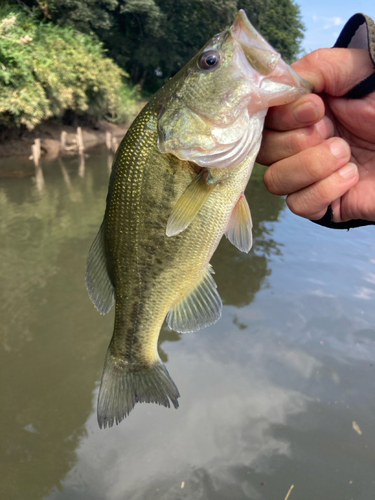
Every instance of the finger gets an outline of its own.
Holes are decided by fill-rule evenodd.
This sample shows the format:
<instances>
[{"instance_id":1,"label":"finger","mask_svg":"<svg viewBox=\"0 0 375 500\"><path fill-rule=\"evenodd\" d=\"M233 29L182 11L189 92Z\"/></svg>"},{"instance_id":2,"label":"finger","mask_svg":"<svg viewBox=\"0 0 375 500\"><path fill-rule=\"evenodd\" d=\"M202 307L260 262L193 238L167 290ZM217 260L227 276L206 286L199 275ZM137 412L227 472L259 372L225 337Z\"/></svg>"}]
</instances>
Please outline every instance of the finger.
<instances>
[{"instance_id":1,"label":"finger","mask_svg":"<svg viewBox=\"0 0 375 500\"><path fill-rule=\"evenodd\" d=\"M375 111L375 92L373 92L361 99L333 98L327 95L327 102L331 111L335 117L335 121L355 135L351 140L366 149L374 149Z\"/></svg>"},{"instance_id":2,"label":"finger","mask_svg":"<svg viewBox=\"0 0 375 500\"><path fill-rule=\"evenodd\" d=\"M325 110L323 101L317 94L307 94L295 101L286 105L281 106L271 107L268 111L265 122L265 128L282 131L295 129L308 126L313 124L320 120L324 115Z\"/></svg>"},{"instance_id":3,"label":"finger","mask_svg":"<svg viewBox=\"0 0 375 500\"><path fill-rule=\"evenodd\" d=\"M334 137L314 147L304 150L297 154L279 161L271 165L266 171L264 177L264 181L267 188L272 194L283 195L293 193L307 187L328 177L334 172L344 166L350 159L351 154L349 145L342 139Z\"/></svg>"},{"instance_id":4,"label":"finger","mask_svg":"<svg viewBox=\"0 0 375 500\"><path fill-rule=\"evenodd\" d=\"M288 196L286 201L288 206L293 213L311 220L318 220L324 216L328 207L334 200L338 200L351 188L358 182L359 178L357 166L353 163L347 163L346 165L326 178L322 180Z\"/></svg>"},{"instance_id":5,"label":"finger","mask_svg":"<svg viewBox=\"0 0 375 500\"><path fill-rule=\"evenodd\" d=\"M270 165L280 160L296 154L306 149L316 146L333 135L334 131L334 127L332 122L328 117L324 117L318 123L312 126L291 131L283 132L278 132L271 130L264 130L261 147L257 158L257 162L264 165Z\"/></svg>"},{"instance_id":6,"label":"finger","mask_svg":"<svg viewBox=\"0 0 375 500\"><path fill-rule=\"evenodd\" d=\"M358 83L374 72L374 67L368 52L366 49L331 48L329 49L318 49L306 55L292 65L294 69L303 77L313 84L315 93L320 93L324 92L334 96L343 96Z\"/></svg>"}]
</instances>

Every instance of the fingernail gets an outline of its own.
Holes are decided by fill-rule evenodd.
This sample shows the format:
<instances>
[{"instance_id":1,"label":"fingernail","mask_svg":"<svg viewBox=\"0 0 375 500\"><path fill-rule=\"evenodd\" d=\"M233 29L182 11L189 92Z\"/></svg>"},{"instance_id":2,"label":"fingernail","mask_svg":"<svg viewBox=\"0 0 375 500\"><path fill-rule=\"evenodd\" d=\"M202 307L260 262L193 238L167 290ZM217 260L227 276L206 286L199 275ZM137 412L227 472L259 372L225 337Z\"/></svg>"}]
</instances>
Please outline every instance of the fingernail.
<instances>
[{"instance_id":1,"label":"fingernail","mask_svg":"<svg viewBox=\"0 0 375 500\"><path fill-rule=\"evenodd\" d=\"M332 121L326 116L324 116L320 121L315 124L315 127L320 136L324 139L327 139L333 135L334 130Z\"/></svg>"},{"instance_id":2,"label":"fingernail","mask_svg":"<svg viewBox=\"0 0 375 500\"><path fill-rule=\"evenodd\" d=\"M349 179L355 177L357 174L358 170L357 166L353 163L349 163L337 171L344 179Z\"/></svg>"},{"instance_id":3,"label":"fingernail","mask_svg":"<svg viewBox=\"0 0 375 500\"><path fill-rule=\"evenodd\" d=\"M320 114L319 109L314 103L310 102L306 102L297 106L294 111L294 116L296 120L302 124L312 122L318 119Z\"/></svg>"},{"instance_id":4,"label":"fingernail","mask_svg":"<svg viewBox=\"0 0 375 500\"><path fill-rule=\"evenodd\" d=\"M340 139L334 139L329 145L331 153L335 158L340 159L345 157L348 156L349 152L349 148L348 144L344 141Z\"/></svg>"}]
</instances>

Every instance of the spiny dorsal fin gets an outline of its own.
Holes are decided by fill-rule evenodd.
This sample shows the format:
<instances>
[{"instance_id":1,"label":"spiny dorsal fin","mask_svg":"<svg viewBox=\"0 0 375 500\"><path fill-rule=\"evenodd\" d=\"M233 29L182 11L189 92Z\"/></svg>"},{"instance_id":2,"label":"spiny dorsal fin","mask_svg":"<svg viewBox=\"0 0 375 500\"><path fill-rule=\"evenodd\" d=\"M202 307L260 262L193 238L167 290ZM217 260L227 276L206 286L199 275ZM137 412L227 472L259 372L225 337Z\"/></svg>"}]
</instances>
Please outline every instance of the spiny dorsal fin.
<instances>
[{"instance_id":1,"label":"spiny dorsal fin","mask_svg":"<svg viewBox=\"0 0 375 500\"><path fill-rule=\"evenodd\" d=\"M198 284L178 303L171 308L167 315L167 322L170 328L178 332L184 333L196 331L200 329L208 326L216 322L221 317L222 303L221 299L217 291L217 286L211 274L213 273L211 266L208 266Z\"/></svg>"},{"instance_id":2,"label":"spiny dorsal fin","mask_svg":"<svg viewBox=\"0 0 375 500\"><path fill-rule=\"evenodd\" d=\"M242 193L233 210L229 224L226 233L225 233L230 242L234 245L241 251L247 253L252 248L252 227L253 227L250 209L244 194Z\"/></svg>"},{"instance_id":3,"label":"spiny dorsal fin","mask_svg":"<svg viewBox=\"0 0 375 500\"><path fill-rule=\"evenodd\" d=\"M114 287L108 274L104 248L103 230L101 226L97 235L90 249L86 265L86 269L85 278L88 294L98 311L102 314L106 314L112 308L114 301Z\"/></svg>"},{"instance_id":4,"label":"spiny dorsal fin","mask_svg":"<svg viewBox=\"0 0 375 500\"><path fill-rule=\"evenodd\" d=\"M202 170L189 185L178 200L168 220L166 232L167 236L173 236L178 234L188 227L200 210L217 184L213 182L207 182L205 172Z\"/></svg>"}]
</instances>

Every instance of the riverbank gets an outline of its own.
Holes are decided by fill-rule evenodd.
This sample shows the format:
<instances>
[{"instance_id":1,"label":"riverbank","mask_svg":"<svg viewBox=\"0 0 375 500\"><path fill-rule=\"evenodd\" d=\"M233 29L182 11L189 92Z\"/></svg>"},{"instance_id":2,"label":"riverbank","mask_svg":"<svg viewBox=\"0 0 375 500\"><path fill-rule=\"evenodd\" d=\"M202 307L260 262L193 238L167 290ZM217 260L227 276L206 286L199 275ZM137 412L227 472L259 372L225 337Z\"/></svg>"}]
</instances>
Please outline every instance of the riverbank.
<instances>
[{"instance_id":1,"label":"riverbank","mask_svg":"<svg viewBox=\"0 0 375 500\"><path fill-rule=\"evenodd\" d=\"M31 147L37 137L41 139L41 148L42 158L51 159L56 158L60 153L60 149L61 135L62 131L66 131L66 143L69 152L69 146L74 146L76 143L77 127L63 125L55 121L48 121L36 126L33 130L21 129L6 129L0 130L0 158L15 156L31 156ZM97 144L105 142L106 136L106 132L111 132L112 136L117 138L119 143L125 134L129 125L119 125L106 121L102 121L99 125L93 126L81 126L83 138L84 148L89 148Z\"/></svg>"}]
</instances>

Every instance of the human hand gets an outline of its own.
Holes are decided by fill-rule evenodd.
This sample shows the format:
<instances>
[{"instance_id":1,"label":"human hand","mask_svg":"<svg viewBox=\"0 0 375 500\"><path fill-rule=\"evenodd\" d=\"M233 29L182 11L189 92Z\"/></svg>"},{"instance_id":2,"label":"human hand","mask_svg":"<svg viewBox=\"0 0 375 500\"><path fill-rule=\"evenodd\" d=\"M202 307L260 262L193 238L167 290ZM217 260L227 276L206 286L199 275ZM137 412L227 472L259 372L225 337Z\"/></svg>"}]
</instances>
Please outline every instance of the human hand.
<instances>
[{"instance_id":1,"label":"human hand","mask_svg":"<svg viewBox=\"0 0 375 500\"><path fill-rule=\"evenodd\" d=\"M314 94L309 94L290 104L271 108L267 115L261 148L257 160L260 164L269 165L264 177L265 185L272 194L287 195L287 204L293 213L316 221L324 216L330 203L333 211L333 222L340 222L356 219L375 220L375 91L361 99L350 99L342 97L358 83L375 71L367 50L335 48L317 50L303 57L292 66L295 70L314 85Z\"/></svg>"}]
</instances>

